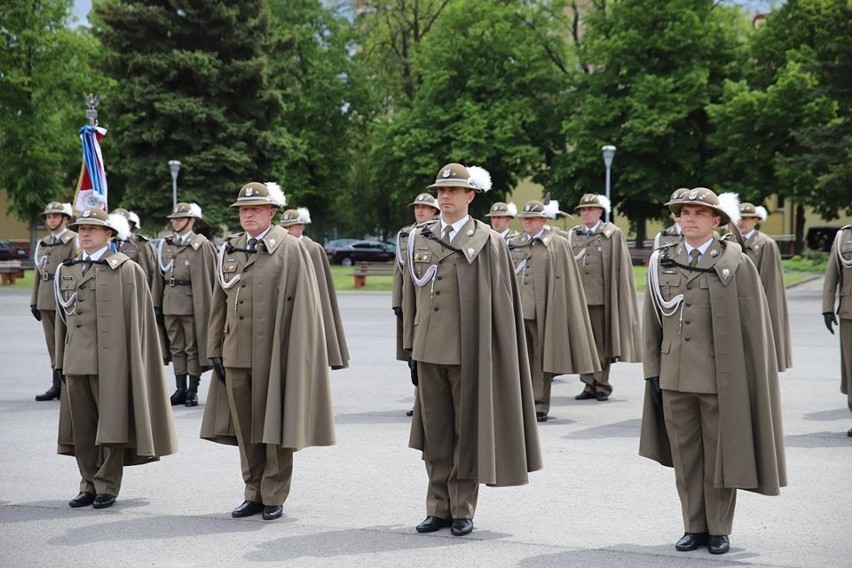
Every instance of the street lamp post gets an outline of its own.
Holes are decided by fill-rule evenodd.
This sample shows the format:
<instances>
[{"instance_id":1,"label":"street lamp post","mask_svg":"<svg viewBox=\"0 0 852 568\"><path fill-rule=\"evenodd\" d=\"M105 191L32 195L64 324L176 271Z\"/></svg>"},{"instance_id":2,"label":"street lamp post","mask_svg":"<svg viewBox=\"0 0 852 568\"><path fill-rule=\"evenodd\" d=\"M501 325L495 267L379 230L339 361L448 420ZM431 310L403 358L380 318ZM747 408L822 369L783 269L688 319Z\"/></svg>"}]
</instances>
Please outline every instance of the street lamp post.
<instances>
[{"instance_id":1,"label":"street lamp post","mask_svg":"<svg viewBox=\"0 0 852 568\"><path fill-rule=\"evenodd\" d=\"M170 169L172 180L173 206L173 210L175 209L177 202L177 180L181 165L181 162L177 160L170 160L168 163Z\"/></svg>"},{"instance_id":2,"label":"street lamp post","mask_svg":"<svg viewBox=\"0 0 852 568\"><path fill-rule=\"evenodd\" d=\"M611 167L616 150L615 145L605 145L601 148L606 169L605 187L607 199L611 201ZM605 211L605 221L610 222L610 211Z\"/></svg>"}]
</instances>

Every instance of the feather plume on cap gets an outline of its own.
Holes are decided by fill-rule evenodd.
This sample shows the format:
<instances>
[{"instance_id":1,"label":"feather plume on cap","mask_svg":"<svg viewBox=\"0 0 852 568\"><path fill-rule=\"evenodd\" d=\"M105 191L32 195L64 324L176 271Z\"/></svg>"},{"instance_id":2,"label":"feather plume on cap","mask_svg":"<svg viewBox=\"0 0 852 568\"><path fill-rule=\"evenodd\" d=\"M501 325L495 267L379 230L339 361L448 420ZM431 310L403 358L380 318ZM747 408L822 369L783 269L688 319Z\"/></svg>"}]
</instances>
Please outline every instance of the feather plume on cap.
<instances>
[{"instance_id":1,"label":"feather plume on cap","mask_svg":"<svg viewBox=\"0 0 852 568\"><path fill-rule=\"evenodd\" d=\"M507 211L508 215L514 217L517 215L518 211L517 207L513 202L509 202L507 205Z\"/></svg>"},{"instance_id":2,"label":"feather plume on cap","mask_svg":"<svg viewBox=\"0 0 852 568\"><path fill-rule=\"evenodd\" d=\"M121 213L112 213L108 215L109 225L117 231L117 237L122 240L127 240L131 234L129 222Z\"/></svg>"},{"instance_id":3,"label":"feather plume on cap","mask_svg":"<svg viewBox=\"0 0 852 568\"><path fill-rule=\"evenodd\" d=\"M202 211L201 207L197 204L193 202L193 203L188 204L190 205L190 212L192 216L198 219L202 219Z\"/></svg>"},{"instance_id":4,"label":"feather plume on cap","mask_svg":"<svg viewBox=\"0 0 852 568\"><path fill-rule=\"evenodd\" d=\"M269 200L281 207L285 206L287 202L285 195L282 189L278 183L274 182L265 182L264 184L269 191Z\"/></svg>"},{"instance_id":5,"label":"feather plume on cap","mask_svg":"<svg viewBox=\"0 0 852 568\"><path fill-rule=\"evenodd\" d=\"M600 205L605 211L607 214L611 213L611 200L604 195L597 195L597 200Z\"/></svg>"},{"instance_id":6,"label":"feather plume on cap","mask_svg":"<svg viewBox=\"0 0 852 568\"><path fill-rule=\"evenodd\" d=\"M491 177L489 172L483 168L478 166L469 166L467 168L469 175L469 182L479 189L485 192L489 191L491 189L492 185Z\"/></svg>"},{"instance_id":7,"label":"feather plume on cap","mask_svg":"<svg viewBox=\"0 0 852 568\"><path fill-rule=\"evenodd\" d=\"M738 194L730 192L726 193L718 194L719 208L727 214L731 223L736 224L738 223L741 217L740 212L740 200Z\"/></svg>"},{"instance_id":8,"label":"feather plume on cap","mask_svg":"<svg viewBox=\"0 0 852 568\"><path fill-rule=\"evenodd\" d=\"M136 228L141 229L141 222L139 217L136 213L132 211L128 211L128 218L130 222L133 222L136 226Z\"/></svg>"},{"instance_id":9,"label":"feather plume on cap","mask_svg":"<svg viewBox=\"0 0 852 568\"><path fill-rule=\"evenodd\" d=\"M544 204L544 212L548 219L554 219L558 216L559 212L559 204L557 200L550 200Z\"/></svg>"},{"instance_id":10,"label":"feather plume on cap","mask_svg":"<svg viewBox=\"0 0 852 568\"><path fill-rule=\"evenodd\" d=\"M761 206L756 206L755 211L758 217L761 221L765 221L768 217L768 212L765 207Z\"/></svg>"},{"instance_id":11,"label":"feather plume on cap","mask_svg":"<svg viewBox=\"0 0 852 568\"><path fill-rule=\"evenodd\" d=\"M304 224L311 224L311 218L310 213L308 209L304 207L298 207L297 210L299 214L299 220Z\"/></svg>"}]
</instances>

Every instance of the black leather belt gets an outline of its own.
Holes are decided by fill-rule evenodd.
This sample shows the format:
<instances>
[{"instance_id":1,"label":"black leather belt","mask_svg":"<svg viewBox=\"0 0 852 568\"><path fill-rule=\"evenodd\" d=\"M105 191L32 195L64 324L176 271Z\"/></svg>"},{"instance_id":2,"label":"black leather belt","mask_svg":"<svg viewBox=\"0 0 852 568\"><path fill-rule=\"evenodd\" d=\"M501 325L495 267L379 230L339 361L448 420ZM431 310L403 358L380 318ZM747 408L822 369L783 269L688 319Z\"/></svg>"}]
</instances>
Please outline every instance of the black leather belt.
<instances>
[{"instance_id":1,"label":"black leather belt","mask_svg":"<svg viewBox=\"0 0 852 568\"><path fill-rule=\"evenodd\" d=\"M168 279L168 285L173 287L174 286L190 286L192 281L188 280L181 280L173 278Z\"/></svg>"},{"instance_id":2,"label":"black leather belt","mask_svg":"<svg viewBox=\"0 0 852 568\"><path fill-rule=\"evenodd\" d=\"M49 281L54 280L54 273L44 272L42 274L42 281Z\"/></svg>"}]
</instances>

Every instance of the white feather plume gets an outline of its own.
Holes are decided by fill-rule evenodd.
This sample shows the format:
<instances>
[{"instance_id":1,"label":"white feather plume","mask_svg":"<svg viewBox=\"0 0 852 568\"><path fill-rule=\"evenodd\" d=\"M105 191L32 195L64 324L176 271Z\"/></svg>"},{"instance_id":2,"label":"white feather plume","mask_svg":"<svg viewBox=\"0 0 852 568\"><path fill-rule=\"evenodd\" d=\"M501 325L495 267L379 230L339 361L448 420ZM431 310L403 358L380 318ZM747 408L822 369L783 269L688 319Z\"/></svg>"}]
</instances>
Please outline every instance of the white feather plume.
<instances>
[{"instance_id":1,"label":"white feather plume","mask_svg":"<svg viewBox=\"0 0 852 568\"><path fill-rule=\"evenodd\" d=\"M765 221L768 217L768 212L765 207L761 206L757 206L755 209L758 217L761 221Z\"/></svg>"},{"instance_id":2,"label":"white feather plume","mask_svg":"<svg viewBox=\"0 0 852 568\"><path fill-rule=\"evenodd\" d=\"M116 230L118 238L122 240L127 240L131 234L129 222L124 216L119 213L112 213L108 215L109 225Z\"/></svg>"},{"instance_id":3,"label":"white feather plume","mask_svg":"<svg viewBox=\"0 0 852 568\"><path fill-rule=\"evenodd\" d=\"M518 212L517 207L513 202L509 202L507 205L507 211L508 215L514 217L516 216Z\"/></svg>"},{"instance_id":4,"label":"white feather plume","mask_svg":"<svg viewBox=\"0 0 852 568\"><path fill-rule=\"evenodd\" d=\"M731 192L718 194L719 208L727 214L733 224L739 223L740 217L740 200L738 194Z\"/></svg>"},{"instance_id":5,"label":"white feather plume","mask_svg":"<svg viewBox=\"0 0 852 568\"><path fill-rule=\"evenodd\" d=\"M190 212L192 216L198 219L202 219L202 210L200 206L198 204L194 203L190 203Z\"/></svg>"},{"instance_id":6,"label":"white feather plume","mask_svg":"<svg viewBox=\"0 0 852 568\"><path fill-rule=\"evenodd\" d=\"M492 187L492 183L490 173L482 167L476 166L469 166L467 169L469 173L469 181L477 188L485 192L489 191Z\"/></svg>"},{"instance_id":7,"label":"white feather plume","mask_svg":"<svg viewBox=\"0 0 852 568\"><path fill-rule=\"evenodd\" d=\"M559 212L559 202L555 200L551 200L544 204L544 212L547 218L554 219L558 216Z\"/></svg>"},{"instance_id":8,"label":"white feather plume","mask_svg":"<svg viewBox=\"0 0 852 568\"><path fill-rule=\"evenodd\" d=\"M297 210L299 214L299 220L304 224L311 224L311 218L310 213L308 209L304 207L298 207Z\"/></svg>"},{"instance_id":9,"label":"white feather plume","mask_svg":"<svg viewBox=\"0 0 852 568\"><path fill-rule=\"evenodd\" d=\"M608 215L611 211L611 200L604 195L597 195L597 200L600 205L605 211Z\"/></svg>"},{"instance_id":10,"label":"white feather plume","mask_svg":"<svg viewBox=\"0 0 852 568\"><path fill-rule=\"evenodd\" d=\"M274 182L265 182L265 186L269 189L269 200L281 207L286 206L286 198L284 193L282 189L278 183Z\"/></svg>"},{"instance_id":11,"label":"white feather plume","mask_svg":"<svg viewBox=\"0 0 852 568\"><path fill-rule=\"evenodd\" d=\"M128 217L129 221L135 223L137 229L141 229L141 222L139 217L136 213L132 211L128 211Z\"/></svg>"}]
</instances>

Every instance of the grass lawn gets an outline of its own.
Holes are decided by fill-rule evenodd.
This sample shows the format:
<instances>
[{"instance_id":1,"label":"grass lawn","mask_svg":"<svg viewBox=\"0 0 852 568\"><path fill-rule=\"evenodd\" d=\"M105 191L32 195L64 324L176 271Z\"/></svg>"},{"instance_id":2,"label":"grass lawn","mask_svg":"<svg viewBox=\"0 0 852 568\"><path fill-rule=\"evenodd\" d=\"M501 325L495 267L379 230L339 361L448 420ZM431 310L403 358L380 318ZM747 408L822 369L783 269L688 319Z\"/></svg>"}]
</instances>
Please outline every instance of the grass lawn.
<instances>
[{"instance_id":1,"label":"grass lawn","mask_svg":"<svg viewBox=\"0 0 852 568\"><path fill-rule=\"evenodd\" d=\"M355 290L352 274L355 268L333 265L331 269L335 287L338 292L349 291L390 291L392 287L392 276L369 276L364 287ZM804 261L784 261L785 275L785 285L788 287L817 275L824 274L825 264L820 265L803 264ZM1 288L3 289L24 289L28 290L32 288L34 274L34 270L26 270L24 278L17 279L14 285ZM643 266L633 266L633 271L637 292L644 292L647 267Z\"/></svg>"}]
</instances>

